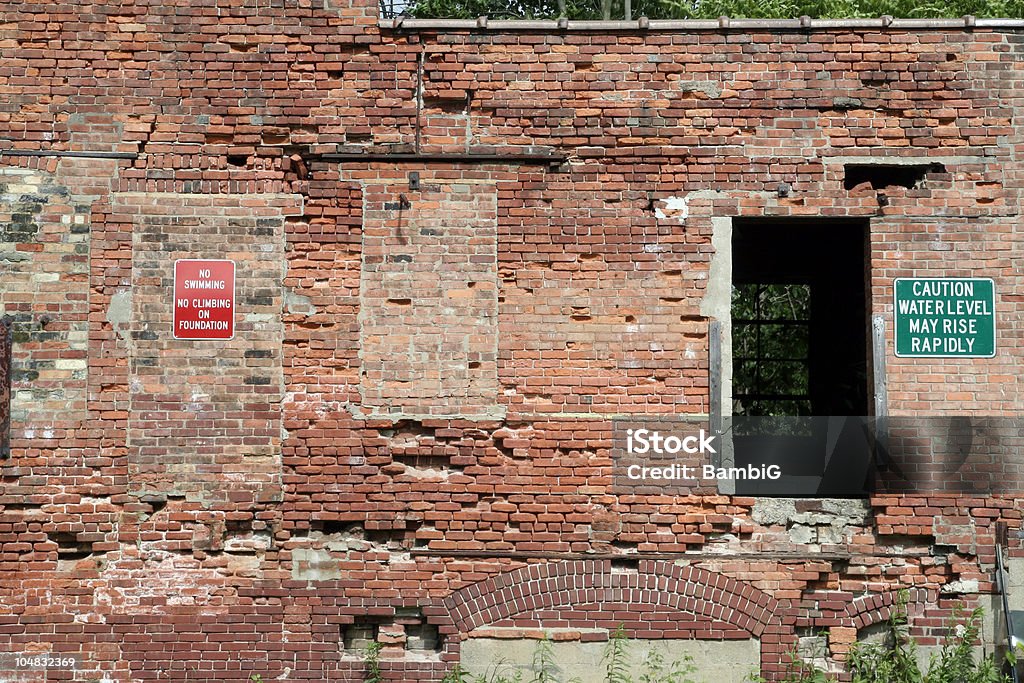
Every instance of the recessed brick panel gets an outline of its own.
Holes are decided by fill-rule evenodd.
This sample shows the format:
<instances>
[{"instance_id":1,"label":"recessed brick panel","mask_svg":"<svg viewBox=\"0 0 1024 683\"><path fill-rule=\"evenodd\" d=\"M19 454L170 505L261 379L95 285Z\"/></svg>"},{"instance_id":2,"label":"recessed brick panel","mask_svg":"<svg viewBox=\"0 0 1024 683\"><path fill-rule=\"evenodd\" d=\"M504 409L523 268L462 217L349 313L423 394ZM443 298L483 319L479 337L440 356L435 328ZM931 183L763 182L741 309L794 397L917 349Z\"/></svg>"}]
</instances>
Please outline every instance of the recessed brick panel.
<instances>
[{"instance_id":1,"label":"recessed brick panel","mask_svg":"<svg viewBox=\"0 0 1024 683\"><path fill-rule=\"evenodd\" d=\"M91 219L89 206L76 202L69 189L48 172L24 168L0 167L0 314L13 317L12 432L16 448L29 445L22 440L51 440L87 417L88 339L89 255Z\"/></svg>"},{"instance_id":2,"label":"recessed brick panel","mask_svg":"<svg viewBox=\"0 0 1024 683\"><path fill-rule=\"evenodd\" d=\"M128 430L130 490L140 493L179 495L209 501L273 498L279 495L280 475L282 371L281 365L283 246L283 214L292 203L285 197L224 195L209 197L174 194L125 194L115 197L116 209L133 215L132 316L129 349L131 407ZM173 340L173 261L184 259L227 259L236 261L235 338L230 340Z\"/></svg>"},{"instance_id":3,"label":"recessed brick panel","mask_svg":"<svg viewBox=\"0 0 1024 683\"><path fill-rule=\"evenodd\" d=\"M372 415L407 416L494 416L502 411L497 402L497 196L495 184L470 178L423 178L424 188L416 193L399 184L369 184L365 189L360 310L361 392L365 412Z\"/></svg>"}]
</instances>

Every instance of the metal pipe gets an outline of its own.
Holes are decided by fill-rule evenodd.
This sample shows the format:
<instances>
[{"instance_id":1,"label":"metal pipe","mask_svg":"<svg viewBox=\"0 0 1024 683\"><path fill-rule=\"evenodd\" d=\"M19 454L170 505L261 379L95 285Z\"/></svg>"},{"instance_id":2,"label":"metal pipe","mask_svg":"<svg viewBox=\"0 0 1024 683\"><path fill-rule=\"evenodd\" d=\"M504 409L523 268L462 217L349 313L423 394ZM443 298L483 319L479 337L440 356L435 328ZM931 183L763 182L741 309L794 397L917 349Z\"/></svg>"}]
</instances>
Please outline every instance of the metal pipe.
<instances>
[{"instance_id":1,"label":"metal pipe","mask_svg":"<svg viewBox=\"0 0 1024 683\"><path fill-rule=\"evenodd\" d=\"M1011 616L1008 599L1007 580L1005 565L1003 559L1003 545L1008 542L1008 528L1006 522L997 522L996 545L996 552L998 583L1002 601L1007 635L1007 648L1012 652L1015 645ZM1019 683L1018 667L1014 664L1011 670L1013 683Z\"/></svg>"},{"instance_id":2,"label":"metal pipe","mask_svg":"<svg viewBox=\"0 0 1024 683\"><path fill-rule=\"evenodd\" d=\"M334 161L347 163L354 162L420 162L457 163L461 162L470 163L517 163L531 165L558 165L566 161L564 156L549 154L516 154L512 153L502 154L446 153L323 153L320 158L326 161Z\"/></svg>"},{"instance_id":3,"label":"metal pipe","mask_svg":"<svg viewBox=\"0 0 1024 683\"><path fill-rule=\"evenodd\" d=\"M425 57L426 46L424 43L419 54L417 71L416 88L414 95L416 109L414 149L417 154L421 151L421 123L422 97L422 80ZM483 26L486 27L486 20Z\"/></svg>"},{"instance_id":4,"label":"metal pipe","mask_svg":"<svg viewBox=\"0 0 1024 683\"><path fill-rule=\"evenodd\" d=\"M683 560L704 561L720 559L749 559L791 561L847 561L853 556L847 553L788 553L784 552L736 553L633 553L624 554L542 551L450 550L411 549L410 556L459 558L542 559L571 560L609 560L620 561L665 560L674 561Z\"/></svg>"},{"instance_id":5,"label":"metal pipe","mask_svg":"<svg viewBox=\"0 0 1024 683\"><path fill-rule=\"evenodd\" d=\"M117 152L83 151L40 150L8 149L6 150L0 150L0 156L25 157L62 157L81 158L104 159L127 159L131 160L139 158L139 154L134 152Z\"/></svg>"},{"instance_id":6,"label":"metal pipe","mask_svg":"<svg viewBox=\"0 0 1024 683\"><path fill-rule=\"evenodd\" d=\"M377 25L382 29L398 29L414 31L453 31L484 30L496 32L535 31L555 32L560 31L694 31L726 30L751 31L836 30L951 30L975 28L1016 30L1024 28L1024 19L995 18L979 19L971 16L953 19L921 19L884 17L869 19L730 19L724 24L719 19L707 20L648 20L645 16L631 21L609 20L568 21L562 28L557 20L489 20L482 28L476 19L426 19L380 20Z\"/></svg>"}]
</instances>

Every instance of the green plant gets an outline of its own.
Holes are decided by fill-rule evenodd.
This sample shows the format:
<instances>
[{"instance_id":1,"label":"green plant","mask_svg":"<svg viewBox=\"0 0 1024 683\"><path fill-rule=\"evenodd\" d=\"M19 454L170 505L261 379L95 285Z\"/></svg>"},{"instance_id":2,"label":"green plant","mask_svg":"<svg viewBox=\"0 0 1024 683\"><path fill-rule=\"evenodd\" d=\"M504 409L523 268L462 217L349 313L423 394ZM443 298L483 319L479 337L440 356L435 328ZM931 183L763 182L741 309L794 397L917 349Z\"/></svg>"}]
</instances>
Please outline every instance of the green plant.
<instances>
[{"instance_id":1,"label":"green plant","mask_svg":"<svg viewBox=\"0 0 1024 683\"><path fill-rule=\"evenodd\" d=\"M940 652L932 656L926 674L918 666L917 645L909 633L906 593L900 593L887 625L886 643L858 642L850 651L849 666L853 683L1007 683L1009 679L1000 673L997 661L989 656L975 662L974 645L979 637L982 609L976 609L965 617L962 610L953 611ZM697 671L690 656L666 663L663 655L656 648L648 651L638 671L631 666L629 654L629 637L621 623L609 637L602 659L605 669L605 683L697 683L690 676ZM781 683L836 683L837 678L805 661L795 649L788 652ZM561 683L551 641L546 637L538 643L533 656L533 677L528 683ZM485 675L471 675L458 665L444 678L443 683L523 683L521 672L517 671L510 677L501 674L499 663ZM744 679L752 683L768 683L755 670ZM1020 653L1011 653L1006 657L1011 663L1024 652L1023 644ZM378 668L375 678L366 678L373 683L380 683ZM367 659L368 673L372 673L369 652Z\"/></svg>"},{"instance_id":2,"label":"green plant","mask_svg":"<svg viewBox=\"0 0 1024 683\"><path fill-rule=\"evenodd\" d=\"M533 662L534 674L533 683L559 683L557 678L558 668L554 662L553 652L551 642L545 632L544 636L539 642L534 653Z\"/></svg>"},{"instance_id":3,"label":"green plant","mask_svg":"<svg viewBox=\"0 0 1024 683\"><path fill-rule=\"evenodd\" d=\"M962 619L962 609L958 608L951 619L939 654L931 657L928 670L924 677L924 683L1002 683L1009 678L1000 673L994 659L984 655L979 663L975 661L973 644L978 638L983 611L980 607L972 611L966 619Z\"/></svg>"},{"instance_id":4,"label":"green plant","mask_svg":"<svg viewBox=\"0 0 1024 683\"><path fill-rule=\"evenodd\" d=\"M498 662L493 669L489 669L485 674L479 675L472 675L464 669L458 664L442 679L442 683L522 683L522 675L520 671L515 671L510 678L500 673L500 667L503 666L503 662Z\"/></svg>"},{"instance_id":5,"label":"green plant","mask_svg":"<svg viewBox=\"0 0 1024 683\"><path fill-rule=\"evenodd\" d=\"M836 679L828 676L826 672L809 663L804 661L794 649L787 653L788 660L782 683L830 683Z\"/></svg>"},{"instance_id":6,"label":"green plant","mask_svg":"<svg viewBox=\"0 0 1024 683\"><path fill-rule=\"evenodd\" d=\"M366 683L381 683L383 679L380 668L379 661L379 655L382 645L380 642L374 641L367 646L364 656L364 662L366 673L364 679Z\"/></svg>"},{"instance_id":7,"label":"green plant","mask_svg":"<svg viewBox=\"0 0 1024 683\"><path fill-rule=\"evenodd\" d=\"M469 675L461 665L462 664L457 664L443 678L441 683L471 683L471 679Z\"/></svg>"},{"instance_id":8,"label":"green plant","mask_svg":"<svg viewBox=\"0 0 1024 683\"><path fill-rule=\"evenodd\" d=\"M939 653L931 656L926 672L922 672L917 660L916 645L908 633L907 622L906 595L901 592L888 623L888 644L857 643L851 652L850 661L853 683L1003 683L1009 679L999 672L999 666L993 657L984 657L975 662L974 643L978 638L983 611L979 607L965 617L962 609L956 609L947 624L947 631Z\"/></svg>"},{"instance_id":9,"label":"green plant","mask_svg":"<svg viewBox=\"0 0 1024 683\"><path fill-rule=\"evenodd\" d=\"M602 658L606 665L606 683L632 683L627 647L628 641L624 626L620 624L611 635Z\"/></svg>"},{"instance_id":10,"label":"green plant","mask_svg":"<svg viewBox=\"0 0 1024 683\"><path fill-rule=\"evenodd\" d=\"M251 674L250 679L251 683L263 683L263 679L261 674Z\"/></svg>"},{"instance_id":11,"label":"green plant","mask_svg":"<svg viewBox=\"0 0 1024 683\"><path fill-rule=\"evenodd\" d=\"M887 643L870 643L860 642L855 644L850 654L849 664L854 683L922 683L922 676L917 661L915 641L909 636L907 604L907 593L901 591L887 623Z\"/></svg>"},{"instance_id":12,"label":"green plant","mask_svg":"<svg viewBox=\"0 0 1024 683\"><path fill-rule=\"evenodd\" d=\"M805 15L815 18L860 18L886 15L919 18L959 17L968 14L980 17L1024 17L1024 0L631 0L633 18L644 16L653 19L691 19L714 18L724 15L736 18L794 18ZM622 19L624 15L624 0L566 0L561 4L555 0L416 0L406 10L415 17L472 18L483 15L504 19L534 19L553 18L563 14L571 19Z\"/></svg>"},{"instance_id":13,"label":"green plant","mask_svg":"<svg viewBox=\"0 0 1024 683\"><path fill-rule=\"evenodd\" d=\"M688 676L696 672L696 668L693 664L691 655L684 655L681 660L675 660L666 666L662 653L652 648L645 657L642 670L640 674L639 683L696 683Z\"/></svg>"}]
</instances>

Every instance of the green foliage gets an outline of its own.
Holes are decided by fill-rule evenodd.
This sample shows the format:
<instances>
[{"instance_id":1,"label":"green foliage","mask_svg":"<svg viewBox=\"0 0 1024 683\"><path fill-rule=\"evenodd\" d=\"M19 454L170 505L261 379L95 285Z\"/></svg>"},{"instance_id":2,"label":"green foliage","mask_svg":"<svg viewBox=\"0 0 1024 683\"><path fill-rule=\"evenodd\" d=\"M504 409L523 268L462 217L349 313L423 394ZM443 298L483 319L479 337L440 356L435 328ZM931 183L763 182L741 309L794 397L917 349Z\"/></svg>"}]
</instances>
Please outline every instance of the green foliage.
<instances>
[{"instance_id":1,"label":"green foliage","mask_svg":"<svg viewBox=\"0 0 1024 683\"><path fill-rule=\"evenodd\" d=\"M479 675L472 675L464 669L458 664L442 679L442 683L522 683L522 672L516 671L510 676L503 675L500 670L503 665L500 661L493 669L489 669L485 674Z\"/></svg>"},{"instance_id":2,"label":"green foliage","mask_svg":"<svg viewBox=\"0 0 1024 683\"><path fill-rule=\"evenodd\" d=\"M628 640L624 627L621 623L611 635L603 657L606 667L606 683L631 683L631 674L627 650Z\"/></svg>"},{"instance_id":3,"label":"green foliage","mask_svg":"<svg viewBox=\"0 0 1024 683\"><path fill-rule=\"evenodd\" d=\"M695 683L693 679L689 678L689 675L696 672L696 668L692 662L692 657L685 654L681 660L676 660L669 664L665 664L663 655L655 649L651 649L645 658L639 679L639 683Z\"/></svg>"},{"instance_id":4,"label":"green foliage","mask_svg":"<svg viewBox=\"0 0 1024 683\"><path fill-rule=\"evenodd\" d=\"M367 683L381 683L383 679L379 664L379 654L382 647L382 643L374 641L367 646L364 656L364 663L366 670L364 681Z\"/></svg>"},{"instance_id":5,"label":"green foliage","mask_svg":"<svg viewBox=\"0 0 1024 683\"><path fill-rule=\"evenodd\" d=\"M551 642L545 633L544 638L539 642L534 654L533 663L535 675L533 683L559 683L557 678L558 668L554 662L554 657Z\"/></svg>"},{"instance_id":6,"label":"green foliage","mask_svg":"<svg viewBox=\"0 0 1024 683\"><path fill-rule=\"evenodd\" d=\"M931 658L928 670L924 677L924 683L1002 683L1008 679L1000 673L993 658L985 657L979 662L975 662L973 644L977 641L980 631L980 623L983 611L980 607L971 612L966 619L961 619L962 614L958 611L952 619L939 654Z\"/></svg>"},{"instance_id":7,"label":"green foliage","mask_svg":"<svg viewBox=\"0 0 1024 683\"><path fill-rule=\"evenodd\" d=\"M791 651L787 654L788 660L786 665L787 667L783 679L783 683L832 683L835 679L829 677L826 673L815 666L803 660L796 652Z\"/></svg>"},{"instance_id":8,"label":"green foliage","mask_svg":"<svg viewBox=\"0 0 1024 683\"><path fill-rule=\"evenodd\" d=\"M958 17L968 14L983 17L1024 17L1024 0L633 0L632 17L646 16L653 19L701 19L728 16L738 18L793 18L805 15L815 18L861 18L888 15L899 17L922 18ZM424 18L473 18L484 15L497 19L550 19L559 16L558 0L418 0L406 11L413 16ZM566 0L565 15L571 19L600 19L606 15L618 19L624 18L624 0L611 0L610 5L598 0Z\"/></svg>"},{"instance_id":9,"label":"green foliage","mask_svg":"<svg viewBox=\"0 0 1024 683\"><path fill-rule=\"evenodd\" d=\"M887 643L857 643L851 651L849 663L854 683L922 683L922 675L917 664L916 644L909 635L905 593L901 592L887 625Z\"/></svg>"},{"instance_id":10,"label":"green foliage","mask_svg":"<svg viewBox=\"0 0 1024 683\"><path fill-rule=\"evenodd\" d=\"M926 672L921 672L916 655L916 646L907 629L906 595L902 593L889 620L888 644L857 643L850 654L850 668L853 675L853 683L1003 683L1009 679L1000 673L996 659L984 656L980 661L975 661L974 646L980 632L980 622L983 612L981 608L975 609L965 618L961 610L956 610L947 625L947 632L939 653L931 657Z\"/></svg>"},{"instance_id":11,"label":"green foliage","mask_svg":"<svg viewBox=\"0 0 1024 683\"><path fill-rule=\"evenodd\" d=\"M733 287L732 297L734 378L735 414L752 415L807 415L811 414L809 371L809 355L811 290L807 284L738 284Z\"/></svg>"},{"instance_id":12,"label":"green foliage","mask_svg":"<svg viewBox=\"0 0 1024 683\"><path fill-rule=\"evenodd\" d=\"M905 592L901 593L888 623L886 643L856 643L851 651L849 665L853 683L1008 683L1009 678L1000 673L998 662L991 656L975 661L974 646L980 632L981 608L966 615L957 610L951 619L940 651L932 657L926 672L922 672L917 662L916 644L909 634ZM629 639L621 624L610 636L602 660L605 666L605 683L695 683L699 680L689 677L698 672L689 656L667 663L658 650L649 650L638 672L630 665L628 649ZM790 651L781 683L837 683L837 678L803 660L796 651ZM533 677L527 683L561 683L550 640L545 637L538 644L533 657ZM472 675L457 665L441 683L524 683L520 671L509 677L499 672L500 664L484 675ZM745 679L752 683L767 683L758 673L753 672ZM374 683L380 683L379 668L375 678L366 678Z\"/></svg>"},{"instance_id":13,"label":"green foliage","mask_svg":"<svg viewBox=\"0 0 1024 683\"><path fill-rule=\"evenodd\" d=\"M250 679L251 683L263 683L263 679L261 674L251 674Z\"/></svg>"}]
</instances>

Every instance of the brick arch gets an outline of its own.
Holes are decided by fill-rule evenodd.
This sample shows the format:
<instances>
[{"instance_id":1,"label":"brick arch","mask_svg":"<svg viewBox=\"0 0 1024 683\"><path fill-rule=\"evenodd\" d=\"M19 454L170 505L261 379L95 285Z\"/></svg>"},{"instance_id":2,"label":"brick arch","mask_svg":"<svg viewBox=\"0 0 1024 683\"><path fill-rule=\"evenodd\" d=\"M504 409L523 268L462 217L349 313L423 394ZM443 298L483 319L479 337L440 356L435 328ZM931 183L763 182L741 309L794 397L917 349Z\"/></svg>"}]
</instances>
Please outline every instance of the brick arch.
<instances>
[{"instance_id":1,"label":"brick arch","mask_svg":"<svg viewBox=\"0 0 1024 683\"><path fill-rule=\"evenodd\" d=\"M575 603L611 601L662 606L728 623L759 638L775 616L779 602L759 589L721 574L696 567L674 565L663 561L641 561L638 574L613 572L610 561L579 560L536 564L498 575L456 591L443 601L458 631L464 633L529 610L559 607Z\"/></svg>"},{"instance_id":2,"label":"brick arch","mask_svg":"<svg viewBox=\"0 0 1024 683\"><path fill-rule=\"evenodd\" d=\"M900 591L890 591L860 597L848 602L846 609L846 616L849 624L858 630L889 620L897 603ZM908 591L907 602L907 609L910 616L914 616L920 614L928 604L936 604L938 597L937 592L921 588L915 588Z\"/></svg>"}]
</instances>

